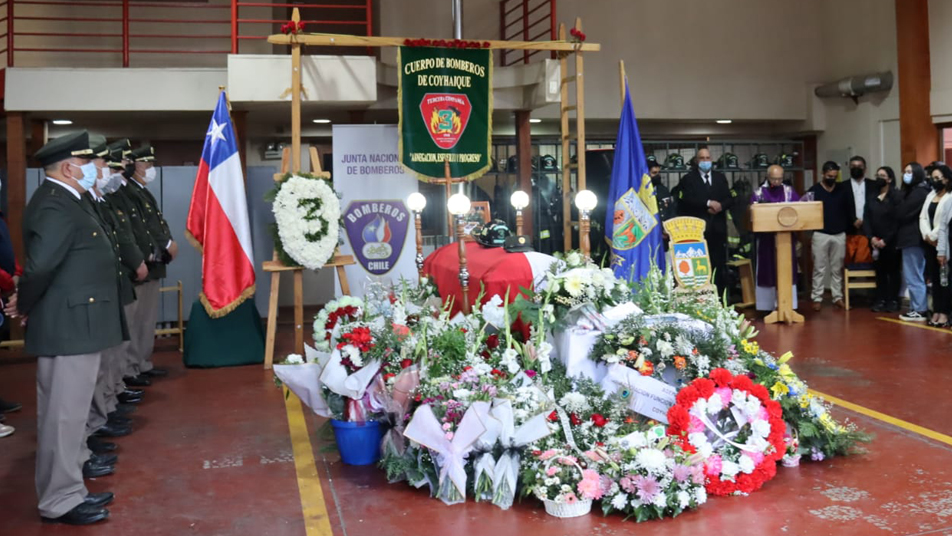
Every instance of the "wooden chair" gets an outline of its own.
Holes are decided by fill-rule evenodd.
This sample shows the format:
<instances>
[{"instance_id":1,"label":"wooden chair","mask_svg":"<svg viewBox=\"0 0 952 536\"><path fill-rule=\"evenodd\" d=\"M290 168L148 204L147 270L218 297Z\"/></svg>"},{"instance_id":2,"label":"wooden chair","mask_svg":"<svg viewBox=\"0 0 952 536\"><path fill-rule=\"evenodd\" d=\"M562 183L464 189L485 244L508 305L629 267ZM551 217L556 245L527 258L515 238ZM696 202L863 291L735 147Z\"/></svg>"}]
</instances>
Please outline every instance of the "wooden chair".
<instances>
[{"instance_id":1,"label":"wooden chair","mask_svg":"<svg viewBox=\"0 0 952 536\"><path fill-rule=\"evenodd\" d=\"M728 265L737 268L739 273L742 297L741 303L734 304L734 308L746 308L756 305L755 285L752 264L749 259L738 259L728 262Z\"/></svg>"},{"instance_id":2,"label":"wooden chair","mask_svg":"<svg viewBox=\"0 0 952 536\"><path fill-rule=\"evenodd\" d=\"M844 289L845 309L850 311L850 289L876 289L875 272L869 265L864 264L848 266L844 269Z\"/></svg>"}]
</instances>

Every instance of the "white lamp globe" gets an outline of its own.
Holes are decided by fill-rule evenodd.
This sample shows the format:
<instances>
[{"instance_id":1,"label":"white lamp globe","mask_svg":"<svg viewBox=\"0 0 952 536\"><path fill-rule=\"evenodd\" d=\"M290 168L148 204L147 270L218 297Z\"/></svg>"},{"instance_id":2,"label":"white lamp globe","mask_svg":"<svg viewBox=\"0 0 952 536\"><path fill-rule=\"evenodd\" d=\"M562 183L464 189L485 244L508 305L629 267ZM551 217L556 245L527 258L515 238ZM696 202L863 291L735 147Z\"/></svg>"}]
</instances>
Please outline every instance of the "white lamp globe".
<instances>
[{"instance_id":1,"label":"white lamp globe","mask_svg":"<svg viewBox=\"0 0 952 536\"><path fill-rule=\"evenodd\" d=\"M512 195L510 200L513 207L517 210L521 210L528 206L529 202L529 197L527 193L520 190L516 190Z\"/></svg>"},{"instance_id":2,"label":"white lamp globe","mask_svg":"<svg viewBox=\"0 0 952 536\"><path fill-rule=\"evenodd\" d=\"M423 211L427 203L426 197L422 194L418 192L414 192L409 195L407 199L407 206L411 211L419 213Z\"/></svg>"},{"instance_id":3,"label":"white lamp globe","mask_svg":"<svg viewBox=\"0 0 952 536\"><path fill-rule=\"evenodd\" d=\"M465 194L457 193L450 197L447 202L447 207L450 213L457 216L466 214L470 211L471 205L471 201Z\"/></svg>"},{"instance_id":4,"label":"white lamp globe","mask_svg":"<svg viewBox=\"0 0 952 536\"><path fill-rule=\"evenodd\" d=\"M575 204L579 210L585 212L591 212L597 206L597 197L591 190L583 190L576 193Z\"/></svg>"}]
</instances>

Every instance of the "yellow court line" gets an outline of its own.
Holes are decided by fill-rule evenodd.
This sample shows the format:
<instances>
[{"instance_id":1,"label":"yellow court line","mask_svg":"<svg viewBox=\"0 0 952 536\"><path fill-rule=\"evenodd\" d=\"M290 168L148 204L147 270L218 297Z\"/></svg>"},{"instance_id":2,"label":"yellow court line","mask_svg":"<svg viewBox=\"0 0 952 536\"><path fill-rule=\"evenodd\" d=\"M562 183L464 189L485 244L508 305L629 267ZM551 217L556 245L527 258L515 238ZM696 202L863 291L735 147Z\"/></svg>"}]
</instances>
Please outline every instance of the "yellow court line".
<instances>
[{"instance_id":1,"label":"yellow court line","mask_svg":"<svg viewBox=\"0 0 952 536\"><path fill-rule=\"evenodd\" d=\"M922 329L926 329L948 334L952 334L952 331L947 328L942 328L931 326L926 325L925 323L907 322L898 319L885 317L877 317L877 320L881 320L895 323L907 326L914 327Z\"/></svg>"},{"instance_id":2,"label":"yellow court line","mask_svg":"<svg viewBox=\"0 0 952 536\"><path fill-rule=\"evenodd\" d=\"M836 405L884 422L892 425L952 446L952 437L923 427L882 413L811 389L807 390L814 395L822 398Z\"/></svg>"},{"instance_id":3,"label":"yellow court line","mask_svg":"<svg viewBox=\"0 0 952 536\"><path fill-rule=\"evenodd\" d=\"M285 402L301 503L307 536L333 536L319 475L316 466L312 448L300 400L296 395L285 390L286 397Z\"/></svg>"}]
</instances>

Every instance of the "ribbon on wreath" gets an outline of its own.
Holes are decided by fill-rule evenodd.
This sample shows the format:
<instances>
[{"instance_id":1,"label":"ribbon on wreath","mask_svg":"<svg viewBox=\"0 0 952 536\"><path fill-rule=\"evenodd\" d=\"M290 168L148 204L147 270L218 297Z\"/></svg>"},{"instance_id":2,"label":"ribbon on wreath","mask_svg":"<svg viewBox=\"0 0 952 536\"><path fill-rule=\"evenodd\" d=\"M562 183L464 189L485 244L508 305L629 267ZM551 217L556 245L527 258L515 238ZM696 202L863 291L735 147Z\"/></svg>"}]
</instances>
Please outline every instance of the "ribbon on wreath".
<instances>
[{"instance_id":1,"label":"ribbon on wreath","mask_svg":"<svg viewBox=\"0 0 952 536\"><path fill-rule=\"evenodd\" d=\"M274 364L273 369L275 374L283 384L318 415L331 418L332 414L323 394L321 376L331 358L331 354L319 351L308 345L305 345L305 363L293 365Z\"/></svg>"},{"instance_id":2,"label":"ribbon on wreath","mask_svg":"<svg viewBox=\"0 0 952 536\"><path fill-rule=\"evenodd\" d=\"M495 480L494 471L496 462L492 452L498 440L502 423L491 415L491 403L484 401L472 402L471 407L485 428L483 433L475 443L472 454L474 460L474 488L476 492L476 500L491 499L491 494ZM489 494L485 492L487 482Z\"/></svg>"},{"instance_id":3,"label":"ribbon on wreath","mask_svg":"<svg viewBox=\"0 0 952 536\"><path fill-rule=\"evenodd\" d=\"M725 443L733 446L742 451L754 453L763 451L767 447L759 449L755 446L737 443L731 440L740 433L740 428L742 428L747 421L736 406L730 408L731 415L739 428L733 431L725 433L721 432L714 423L710 420L705 411L691 411L690 414L695 417L714 435L721 441L712 443L712 447L716 450Z\"/></svg>"},{"instance_id":4,"label":"ribbon on wreath","mask_svg":"<svg viewBox=\"0 0 952 536\"><path fill-rule=\"evenodd\" d=\"M536 415L529 419L520 426L516 427L512 406L509 400L501 399L495 399L491 414L501 425L499 438L503 451L496 463L494 470L494 483L493 504L505 510L511 507L514 500L520 464L521 451L528 445L551 434L544 412Z\"/></svg>"},{"instance_id":5,"label":"ribbon on wreath","mask_svg":"<svg viewBox=\"0 0 952 536\"><path fill-rule=\"evenodd\" d=\"M429 404L418 407L403 434L408 438L430 449L439 468L439 478L440 500L449 505L465 501L467 476L465 469L465 462L475 443L484 432L485 428L472 408L467 410L455 431L451 434L443 430L441 423L435 416ZM449 488L450 483L455 489L455 495Z\"/></svg>"}]
</instances>

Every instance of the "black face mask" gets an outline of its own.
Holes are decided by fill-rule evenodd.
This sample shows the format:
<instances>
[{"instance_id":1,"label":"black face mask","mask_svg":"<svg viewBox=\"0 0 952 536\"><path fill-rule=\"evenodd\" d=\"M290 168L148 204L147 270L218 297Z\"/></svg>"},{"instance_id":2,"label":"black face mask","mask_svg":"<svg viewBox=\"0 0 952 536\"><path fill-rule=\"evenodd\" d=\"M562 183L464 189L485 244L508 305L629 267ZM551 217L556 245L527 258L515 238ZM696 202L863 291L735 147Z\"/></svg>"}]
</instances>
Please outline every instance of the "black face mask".
<instances>
[{"instance_id":1,"label":"black face mask","mask_svg":"<svg viewBox=\"0 0 952 536\"><path fill-rule=\"evenodd\" d=\"M882 178L878 178L873 181L874 187L878 190L880 190L887 185L887 180Z\"/></svg>"},{"instance_id":2,"label":"black face mask","mask_svg":"<svg viewBox=\"0 0 952 536\"><path fill-rule=\"evenodd\" d=\"M824 177L823 180L823 182L827 185L831 186L835 184L836 182L836 178L828 178Z\"/></svg>"},{"instance_id":3,"label":"black face mask","mask_svg":"<svg viewBox=\"0 0 952 536\"><path fill-rule=\"evenodd\" d=\"M661 183L661 176L659 175L655 175L657 176L652 176L651 179L652 185L656 187L660 185Z\"/></svg>"},{"instance_id":4,"label":"black face mask","mask_svg":"<svg viewBox=\"0 0 952 536\"><path fill-rule=\"evenodd\" d=\"M941 192L945 190L946 185L945 182L941 181L934 181L932 185L934 190L937 192Z\"/></svg>"},{"instance_id":5,"label":"black face mask","mask_svg":"<svg viewBox=\"0 0 952 536\"><path fill-rule=\"evenodd\" d=\"M127 164L122 172L123 177L127 180L130 180L134 174L135 170L135 165L131 163Z\"/></svg>"},{"instance_id":6,"label":"black face mask","mask_svg":"<svg viewBox=\"0 0 952 536\"><path fill-rule=\"evenodd\" d=\"M856 167L852 167L854 168L850 168L850 174L853 179L858 179L863 177L865 173L863 169Z\"/></svg>"}]
</instances>

